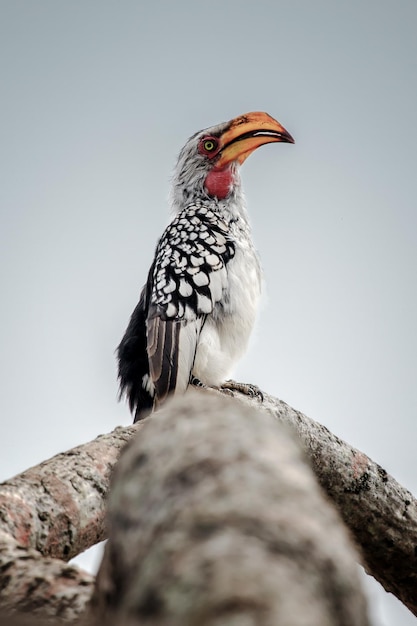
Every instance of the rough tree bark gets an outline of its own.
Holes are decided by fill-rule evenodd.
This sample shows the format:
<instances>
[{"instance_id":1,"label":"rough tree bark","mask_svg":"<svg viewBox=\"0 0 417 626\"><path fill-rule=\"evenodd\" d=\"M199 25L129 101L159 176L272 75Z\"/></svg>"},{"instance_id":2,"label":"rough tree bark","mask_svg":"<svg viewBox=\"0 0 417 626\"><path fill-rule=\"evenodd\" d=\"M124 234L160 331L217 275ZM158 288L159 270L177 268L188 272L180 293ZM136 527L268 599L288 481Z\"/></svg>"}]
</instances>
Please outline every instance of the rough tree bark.
<instances>
[{"instance_id":1,"label":"rough tree bark","mask_svg":"<svg viewBox=\"0 0 417 626\"><path fill-rule=\"evenodd\" d=\"M109 536L93 599L93 608L97 626L120 624L132 626L213 626L223 624L244 624L256 626L365 626L368 622L355 559L357 555L341 520L325 498L294 440L271 416L243 406L228 398L208 397L195 393L173 401L151 419L125 450L117 467L109 502Z\"/></svg>"},{"instance_id":2,"label":"rough tree bark","mask_svg":"<svg viewBox=\"0 0 417 626\"><path fill-rule=\"evenodd\" d=\"M0 486L0 607L5 610L17 610L38 615L44 620L58 618L70 623L83 613L91 595L94 577L76 567L65 563L72 557L105 538L104 518L105 510L105 500L110 474L118 458L121 449L137 428L117 428L113 433L99 437L94 441L59 455L7 481Z\"/></svg>"},{"instance_id":3,"label":"rough tree bark","mask_svg":"<svg viewBox=\"0 0 417 626\"><path fill-rule=\"evenodd\" d=\"M0 485L0 603L31 610L30 602L22 603L22 594L14 589L36 588L29 566L23 574L21 569L19 585L14 586L18 578L13 551L18 543L20 557L24 548L36 551L29 554L42 560L42 555L51 556L66 560L104 538L104 499L107 489L109 476L122 446L134 433L142 429L141 425L117 429L112 433L54 458ZM331 434L327 429L280 401L264 394L264 402L260 406L256 399L241 398L243 402L274 414L279 420L295 429L321 484L335 503L362 550L365 566L387 589L395 594L417 615L416 585L417 504L412 495L369 458ZM65 596L64 586L69 566L61 561L54 562L51 558L51 580L61 579L63 587L56 596L64 599L63 606L72 605ZM91 588L91 576L82 573L74 574L85 587L77 609L79 614ZM47 587L38 584L38 597L34 596L34 607L38 606ZM74 594L74 580L67 577L69 598ZM62 618L69 623L74 618L74 614L64 610ZM37 611L41 614L48 615L47 601ZM61 578L56 567L65 569ZM53 591L49 587L44 599ZM215 394L201 390L201 394Z\"/></svg>"},{"instance_id":4,"label":"rough tree bark","mask_svg":"<svg viewBox=\"0 0 417 626\"><path fill-rule=\"evenodd\" d=\"M84 614L86 606L90 599L94 583L94 577L74 566L69 565L60 560L43 556L35 550L23 547L2 533L0 537L0 603L2 611L12 613L16 611L38 616L40 623L44 624L73 623L79 616ZM0 625L9 626L11 622L10 616L4 617L0 616Z\"/></svg>"},{"instance_id":5,"label":"rough tree bark","mask_svg":"<svg viewBox=\"0 0 417 626\"><path fill-rule=\"evenodd\" d=\"M117 428L110 434L99 436L93 441L58 455L8 480L0 485L0 529L12 537L22 546L33 548L43 555L67 561L87 548L105 539L104 519L105 507L105 496L108 489L109 477L123 447L138 427L131 426L124 428Z\"/></svg>"},{"instance_id":6,"label":"rough tree bark","mask_svg":"<svg viewBox=\"0 0 417 626\"><path fill-rule=\"evenodd\" d=\"M321 485L338 509L362 551L364 569L379 581L385 589L397 597L417 616L417 501L411 493L403 487L379 465L363 453L347 444L332 433L325 427L292 408L285 403L270 396L265 395L262 407L295 430L310 460L311 465Z\"/></svg>"}]
</instances>

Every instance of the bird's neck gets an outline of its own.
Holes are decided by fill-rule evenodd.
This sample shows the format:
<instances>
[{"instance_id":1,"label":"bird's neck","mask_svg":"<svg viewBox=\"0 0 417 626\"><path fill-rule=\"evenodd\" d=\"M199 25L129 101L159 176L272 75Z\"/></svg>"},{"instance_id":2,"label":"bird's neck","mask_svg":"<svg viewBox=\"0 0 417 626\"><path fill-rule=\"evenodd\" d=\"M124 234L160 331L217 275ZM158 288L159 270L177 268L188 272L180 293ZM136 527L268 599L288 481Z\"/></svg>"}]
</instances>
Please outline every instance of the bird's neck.
<instances>
[{"instance_id":1,"label":"bird's neck","mask_svg":"<svg viewBox=\"0 0 417 626\"><path fill-rule=\"evenodd\" d=\"M172 190L171 195L171 204L173 212L177 214L187 207L196 204L204 205L219 214L227 222L241 220L246 223L249 223L245 199L242 187L238 178L236 180L227 196L223 198L218 196L209 194L206 188L198 190L195 189L188 194L186 190L182 189L182 193L178 193L178 188Z\"/></svg>"},{"instance_id":2,"label":"bird's neck","mask_svg":"<svg viewBox=\"0 0 417 626\"><path fill-rule=\"evenodd\" d=\"M186 207L198 202L203 204L231 219L236 219L240 217L247 221L246 205L241 184L239 169L235 163L222 169L213 168L203 175L197 170L190 172L182 170L173 178L170 195L170 202L174 213L178 213Z\"/></svg>"},{"instance_id":3,"label":"bird's neck","mask_svg":"<svg viewBox=\"0 0 417 626\"><path fill-rule=\"evenodd\" d=\"M249 226L249 218L243 193L240 189L239 193L233 193L224 199L219 199L215 197L204 197L198 196L188 199L187 202L174 206L175 214L179 213L186 208L195 205L203 206L209 208L221 218L224 222L228 224L232 222L240 222L246 226Z\"/></svg>"}]
</instances>

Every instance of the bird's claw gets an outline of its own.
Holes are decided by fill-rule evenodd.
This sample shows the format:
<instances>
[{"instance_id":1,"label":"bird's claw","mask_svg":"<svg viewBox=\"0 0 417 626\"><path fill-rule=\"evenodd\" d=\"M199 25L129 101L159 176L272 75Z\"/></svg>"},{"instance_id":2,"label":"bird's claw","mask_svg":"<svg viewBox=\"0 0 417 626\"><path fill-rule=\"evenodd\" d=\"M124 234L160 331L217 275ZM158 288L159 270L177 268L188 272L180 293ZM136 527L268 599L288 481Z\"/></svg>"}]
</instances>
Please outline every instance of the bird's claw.
<instances>
[{"instance_id":1,"label":"bird's claw","mask_svg":"<svg viewBox=\"0 0 417 626\"><path fill-rule=\"evenodd\" d=\"M263 402L264 398L263 394L259 387L255 385L246 383L241 383L233 380L229 380L221 385L220 389L226 393L229 393L235 391L239 392L252 398L257 398L261 402Z\"/></svg>"},{"instance_id":2,"label":"bird's claw","mask_svg":"<svg viewBox=\"0 0 417 626\"><path fill-rule=\"evenodd\" d=\"M252 384L242 383L231 380L225 381L222 385L210 387L193 375L190 379L190 385L200 388L207 389L213 389L221 392L222 393L233 397L236 391L252 398L256 398L263 403L264 397L258 386Z\"/></svg>"}]
</instances>

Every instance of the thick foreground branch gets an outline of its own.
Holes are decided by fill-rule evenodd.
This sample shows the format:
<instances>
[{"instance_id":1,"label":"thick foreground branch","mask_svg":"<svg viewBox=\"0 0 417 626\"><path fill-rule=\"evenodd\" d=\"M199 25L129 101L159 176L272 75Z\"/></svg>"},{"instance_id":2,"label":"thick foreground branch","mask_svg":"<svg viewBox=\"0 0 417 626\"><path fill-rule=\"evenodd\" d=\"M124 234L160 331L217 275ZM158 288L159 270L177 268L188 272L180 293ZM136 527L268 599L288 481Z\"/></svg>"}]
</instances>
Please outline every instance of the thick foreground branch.
<instances>
[{"instance_id":1,"label":"thick foreground branch","mask_svg":"<svg viewBox=\"0 0 417 626\"><path fill-rule=\"evenodd\" d=\"M338 515L325 498L294 440L271 416L243 406L228 398L205 397L195 392L185 398L175 399L148 421L124 452L117 467L109 502L109 536L93 599L93 612L97 626L118 624L133 626L213 626L221 624L244 624L262 626L364 626L368 624L364 598L360 588L356 552Z\"/></svg>"},{"instance_id":2,"label":"thick foreground branch","mask_svg":"<svg viewBox=\"0 0 417 626\"><path fill-rule=\"evenodd\" d=\"M281 421L295 429L322 486L333 500L362 550L362 559L368 571L417 615L417 503L413 496L367 456L340 440L325 428L279 400L266 395L262 404L237 394L241 401L259 409L271 413ZM105 537L104 515L109 476L124 443L142 427L142 423L134 427L118 428L113 432L43 463L0 485L0 606L7 592L7 603L13 603L14 570L8 557L17 546L34 549L41 555L67 560ZM217 396L215 391L199 390L202 406L209 395ZM29 567L26 571L28 589L33 583ZM16 591L15 606L19 606L21 599ZM5 551L8 540L10 551Z\"/></svg>"}]
</instances>

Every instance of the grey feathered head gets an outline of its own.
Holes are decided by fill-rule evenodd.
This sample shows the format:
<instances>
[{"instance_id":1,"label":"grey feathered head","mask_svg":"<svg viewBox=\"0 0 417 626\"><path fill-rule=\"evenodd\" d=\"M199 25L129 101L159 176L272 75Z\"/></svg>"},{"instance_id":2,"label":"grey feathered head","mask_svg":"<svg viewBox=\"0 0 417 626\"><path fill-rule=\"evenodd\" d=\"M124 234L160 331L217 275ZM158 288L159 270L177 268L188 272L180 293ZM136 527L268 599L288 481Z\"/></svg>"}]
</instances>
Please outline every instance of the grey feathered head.
<instances>
[{"instance_id":1,"label":"grey feathered head","mask_svg":"<svg viewBox=\"0 0 417 626\"><path fill-rule=\"evenodd\" d=\"M201 199L224 200L232 197L238 190L240 183L238 168L255 149L264 144L274 142L283 142L294 143L293 138L277 121L264 112L251 112L224 123L199 131L190 138L180 152L172 181L171 200L173 208L177 210L194 200Z\"/></svg>"}]
</instances>

